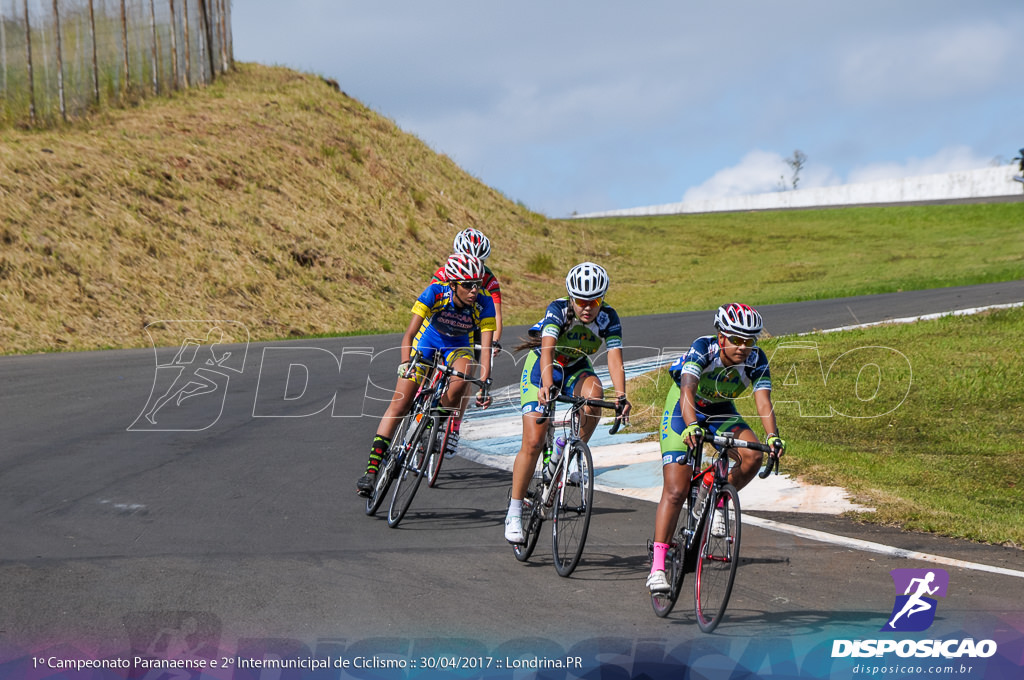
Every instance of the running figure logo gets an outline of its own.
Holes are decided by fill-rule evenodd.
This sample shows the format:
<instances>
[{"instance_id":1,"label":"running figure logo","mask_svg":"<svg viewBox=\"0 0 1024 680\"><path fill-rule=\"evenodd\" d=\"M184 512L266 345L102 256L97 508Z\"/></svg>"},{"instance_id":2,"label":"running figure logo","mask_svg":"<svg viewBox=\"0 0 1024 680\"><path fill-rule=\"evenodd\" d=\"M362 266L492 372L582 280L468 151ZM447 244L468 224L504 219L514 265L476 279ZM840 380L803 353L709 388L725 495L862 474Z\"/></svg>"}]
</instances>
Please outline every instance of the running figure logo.
<instances>
[{"instance_id":1,"label":"running figure logo","mask_svg":"<svg viewBox=\"0 0 1024 680\"><path fill-rule=\"evenodd\" d=\"M147 326L157 356L153 387L143 410L128 429L136 431L200 431L212 426L221 416L231 375L239 375L243 372L248 343L248 331L240 323L228 321L160 321ZM174 355L161 361L160 355L168 356L172 351Z\"/></svg>"},{"instance_id":2,"label":"running figure logo","mask_svg":"<svg viewBox=\"0 0 1024 680\"><path fill-rule=\"evenodd\" d=\"M946 597L949 580L949 574L941 569L895 569L890 572L897 593L892 613L887 623L881 630L911 632L927 630L934 622L938 601L931 596Z\"/></svg>"}]
</instances>

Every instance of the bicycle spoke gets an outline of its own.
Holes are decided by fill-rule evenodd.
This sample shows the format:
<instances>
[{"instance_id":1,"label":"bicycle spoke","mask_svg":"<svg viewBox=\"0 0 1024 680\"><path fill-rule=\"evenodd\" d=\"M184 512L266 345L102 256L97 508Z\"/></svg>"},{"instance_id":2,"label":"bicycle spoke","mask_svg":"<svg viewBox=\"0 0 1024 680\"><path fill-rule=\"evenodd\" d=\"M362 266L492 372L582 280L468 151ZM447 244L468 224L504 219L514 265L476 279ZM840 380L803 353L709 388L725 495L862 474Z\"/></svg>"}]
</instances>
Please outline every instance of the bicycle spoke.
<instances>
[{"instance_id":1,"label":"bicycle spoke","mask_svg":"<svg viewBox=\"0 0 1024 680\"><path fill-rule=\"evenodd\" d=\"M522 523L525 539L523 544L513 544L513 551L518 561L526 561L531 555L536 545L542 520L542 506L540 500L540 485L538 484L530 490L523 502L522 516Z\"/></svg>"},{"instance_id":2,"label":"bicycle spoke","mask_svg":"<svg viewBox=\"0 0 1024 680\"><path fill-rule=\"evenodd\" d=\"M564 484L556 493L553 513L552 534L553 556L557 572L562 576L569 576L578 564L584 548L592 512L594 476L592 458L589 448L583 441L574 441L571 450L564 455L557 478Z\"/></svg>"},{"instance_id":3,"label":"bicycle spoke","mask_svg":"<svg viewBox=\"0 0 1024 680\"><path fill-rule=\"evenodd\" d=\"M737 492L732 485L726 484L718 491L717 500L710 504L710 513L706 520L700 547L694 588L695 608L698 624L704 632L711 632L720 623L729 599L739 559L741 516ZM724 518L724 530L718 531L716 525L719 517Z\"/></svg>"},{"instance_id":4,"label":"bicycle spoke","mask_svg":"<svg viewBox=\"0 0 1024 680\"><path fill-rule=\"evenodd\" d=\"M419 486L420 482L425 475L425 471L430 452L436 439L433 435L433 428L428 429L422 422L415 430L410 439L408 451L404 457L402 466L397 470L397 477L388 516L388 525L393 528L397 526L405 515Z\"/></svg>"}]
</instances>

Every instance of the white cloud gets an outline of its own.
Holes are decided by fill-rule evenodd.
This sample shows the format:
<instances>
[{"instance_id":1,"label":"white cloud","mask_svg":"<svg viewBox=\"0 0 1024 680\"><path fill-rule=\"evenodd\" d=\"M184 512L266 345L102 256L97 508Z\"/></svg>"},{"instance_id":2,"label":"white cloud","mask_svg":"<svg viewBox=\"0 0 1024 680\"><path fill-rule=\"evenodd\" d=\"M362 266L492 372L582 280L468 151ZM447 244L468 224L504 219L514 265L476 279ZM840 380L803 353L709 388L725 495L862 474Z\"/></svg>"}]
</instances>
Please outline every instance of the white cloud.
<instances>
[{"instance_id":1,"label":"white cloud","mask_svg":"<svg viewBox=\"0 0 1024 680\"><path fill-rule=\"evenodd\" d=\"M791 187L793 170L787 162L793 155L785 157L777 153L760 150L754 150L745 155L737 165L720 170L705 182L686 191L683 196L682 201L692 201L771 192ZM804 164L799 176L799 188L809 188L841 183L830 168Z\"/></svg>"}]
</instances>

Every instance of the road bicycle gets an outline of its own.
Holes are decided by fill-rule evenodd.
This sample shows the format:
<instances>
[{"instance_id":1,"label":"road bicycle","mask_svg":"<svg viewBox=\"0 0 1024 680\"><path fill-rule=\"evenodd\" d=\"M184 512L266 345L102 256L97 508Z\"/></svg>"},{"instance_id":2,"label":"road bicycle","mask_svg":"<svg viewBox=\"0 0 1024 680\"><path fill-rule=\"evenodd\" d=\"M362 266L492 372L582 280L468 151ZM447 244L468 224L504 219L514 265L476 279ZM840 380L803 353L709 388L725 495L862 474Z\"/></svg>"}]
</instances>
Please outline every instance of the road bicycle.
<instances>
[{"instance_id":1,"label":"road bicycle","mask_svg":"<svg viewBox=\"0 0 1024 680\"><path fill-rule=\"evenodd\" d=\"M588 406L615 410L616 418L608 433L615 434L622 424L622 410L626 401L612 402L558 393L547 405L544 415L536 420L539 425L547 420L548 425L543 454L540 458L541 474L532 481L522 505L523 544L513 544L513 552L519 561L527 561L535 548L543 521L551 518L552 534L552 550L556 572L565 578L574 571L582 556L593 508L594 473L592 455L588 445L579 435L583 407ZM560 425L563 429L565 443L563 452L551 474L547 472L547 464L555 450L555 432ZM554 420L555 401L570 404L568 417L560 422Z\"/></svg>"},{"instance_id":2,"label":"road bicycle","mask_svg":"<svg viewBox=\"0 0 1024 680\"><path fill-rule=\"evenodd\" d=\"M374 515L382 504L390 488L394 485L387 519L388 527L396 528L407 512L422 480L427 476L436 479L447 438L450 434L455 412L442 411L440 404L442 396L447 392L451 379L456 377L473 383L486 390L491 381L483 381L456 370L444 362L436 351L431 360L424 360L420 352L414 352L404 377L411 377L419 366L427 366L426 377L420 382L408 413L403 417L380 464L374 488L366 500L366 515Z\"/></svg>"},{"instance_id":3,"label":"road bicycle","mask_svg":"<svg viewBox=\"0 0 1024 680\"><path fill-rule=\"evenodd\" d=\"M665 617L671 612L681 591L685 574L694 573L694 606L698 625L704 633L711 633L720 622L728 604L740 555L741 510L737 490L728 481L730 456L729 449L748 448L769 454L765 467L758 475L762 479L778 469L778 456L772 448L760 443L741 440L730 434L708 436L702 439L714 447L715 453L706 467L701 468L702 444L697 445L691 481L689 500L680 519L679 531L670 545L666 558L666 575L670 585L670 591L651 594L652 606L657 617ZM724 531L716 531L716 516L720 517L719 527L724 527ZM653 560L653 544L649 543L649 554ZM702 483L705 479L710 483L706 486Z\"/></svg>"}]
</instances>

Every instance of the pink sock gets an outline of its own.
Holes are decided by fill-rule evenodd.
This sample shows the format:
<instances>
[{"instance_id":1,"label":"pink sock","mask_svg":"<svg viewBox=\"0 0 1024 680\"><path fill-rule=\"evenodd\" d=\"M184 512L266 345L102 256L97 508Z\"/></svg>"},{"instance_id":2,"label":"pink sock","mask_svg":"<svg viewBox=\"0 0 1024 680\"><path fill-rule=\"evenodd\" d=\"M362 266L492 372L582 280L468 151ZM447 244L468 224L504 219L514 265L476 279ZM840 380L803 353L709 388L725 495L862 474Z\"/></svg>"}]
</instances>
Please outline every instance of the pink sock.
<instances>
[{"instance_id":1,"label":"pink sock","mask_svg":"<svg viewBox=\"0 0 1024 680\"><path fill-rule=\"evenodd\" d=\"M665 543L653 542L653 560L652 571L659 570L665 571L665 565L666 555L669 548L669 545Z\"/></svg>"}]
</instances>

